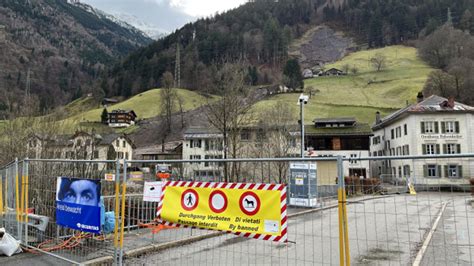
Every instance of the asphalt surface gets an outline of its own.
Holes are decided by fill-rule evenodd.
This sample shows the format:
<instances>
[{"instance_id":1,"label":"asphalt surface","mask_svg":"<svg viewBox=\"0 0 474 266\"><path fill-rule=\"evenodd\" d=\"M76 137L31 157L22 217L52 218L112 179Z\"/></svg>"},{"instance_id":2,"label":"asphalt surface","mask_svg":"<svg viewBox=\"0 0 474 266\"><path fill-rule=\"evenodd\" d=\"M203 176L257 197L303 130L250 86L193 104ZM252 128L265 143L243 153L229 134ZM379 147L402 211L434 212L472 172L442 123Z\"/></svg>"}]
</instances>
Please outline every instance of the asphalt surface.
<instances>
[{"instance_id":1,"label":"asphalt surface","mask_svg":"<svg viewBox=\"0 0 474 266\"><path fill-rule=\"evenodd\" d=\"M419 193L415 196L405 194L370 200L348 205L350 251L352 265L407 265L412 263L440 211L442 205L446 202L447 206L423 258L422 265L473 265L474 249L474 210L466 201L471 198L468 194L446 193ZM336 208L297 217L289 220L289 244L282 244L225 235L157 253L126 260L126 265L280 265L339 265L338 213Z\"/></svg>"},{"instance_id":2,"label":"asphalt surface","mask_svg":"<svg viewBox=\"0 0 474 266\"><path fill-rule=\"evenodd\" d=\"M422 259L421 265L474 265L474 209L468 201L472 198L468 193L419 193L415 196L405 194L367 200L356 203L351 203L347 206L349 225L350 252L352 265L411 265L440 212L442 204L447 204L444 212ZM337 208L307 214L289 219L288 232L289 243L284 244L238 237L230 234L215 237L157 253L146 254L135 258L128 258L123 262L127 265L306 265L339 265L338 214ZM144 230L132 232L125 238L126 249L131 249L153 243L164 243L201 234L209 234L207 230L174 229L163 231L154 236ZM0 256L0 265L63 265L67 263L47 256L37 256L30 254L22 254L8 258ZM299 212L303 209L290 209L289 213Z\"/></svg>"}]
</instances>

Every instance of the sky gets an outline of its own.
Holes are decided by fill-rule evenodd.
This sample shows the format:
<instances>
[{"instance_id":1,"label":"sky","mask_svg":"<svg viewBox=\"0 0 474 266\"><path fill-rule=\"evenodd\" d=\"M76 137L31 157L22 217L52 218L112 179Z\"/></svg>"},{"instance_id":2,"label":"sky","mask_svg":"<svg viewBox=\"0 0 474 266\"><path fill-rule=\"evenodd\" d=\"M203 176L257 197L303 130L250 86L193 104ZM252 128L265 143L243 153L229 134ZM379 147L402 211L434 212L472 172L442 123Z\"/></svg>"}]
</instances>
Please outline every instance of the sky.
<instances>
[{"instance_id":1,"label":"sky","mask_svg":"<svg viewBox=\"0 0 474 266\"><path fill-rule=\"evenodd\" d=\"M79 0L82 2L111 14L124 14L134 16L142 21L152 25L164 31L171 32L187 23L195 20L200 17L205 17L216 13L225 11L239 6L248 0Z\"/></svg>"}]
</instances>

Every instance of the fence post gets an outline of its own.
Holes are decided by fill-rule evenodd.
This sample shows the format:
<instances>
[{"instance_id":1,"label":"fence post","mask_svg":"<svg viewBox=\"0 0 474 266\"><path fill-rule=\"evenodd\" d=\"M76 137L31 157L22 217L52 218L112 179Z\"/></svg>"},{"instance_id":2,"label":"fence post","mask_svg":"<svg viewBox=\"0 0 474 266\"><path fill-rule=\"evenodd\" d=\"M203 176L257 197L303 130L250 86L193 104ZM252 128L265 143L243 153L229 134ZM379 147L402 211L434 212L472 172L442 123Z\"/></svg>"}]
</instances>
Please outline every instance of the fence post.
<instances>
[{"instance_id":1,"label":"fence post","mask_svg":"<svg viewBox=\"0 0 474 266\"><path fill-rule=\"evenodd\" d=\"M116 166L115 173L115 215L114 240L114 264L117 265L119 264L118 251L118 242L119 238L118 234L119 220L120 203L119 199L120 193L120 164L119 159L117 159L115 165Z\"/></svg>"},{"instance_id":2,"label":"fence post","mask_svg":"<svg viewBox=\"0 0 474 266\"><path fill-rule=\"evenodd\" d=\"M341 156L338 156L337 160L338 178L338 206L339 228L339 239L340 265L345 265L350 266L350 254L348 234L347 214L346 209L346 196L344 180L344 174L343 161Z\"/></svg>"},{"instance_id":3,"label":"fence post","mask_svg":"<svg viewBox=\"0 0 474 266\"><path fill-rule=\"evenodd\" d=\"M122 266L123 264L123 251L124 231L124 225L125 219L124 221L125 209L126 188L127 174L127 161L125 158L123 161L123 175L122 188L121 209L121 213L120 234L120 248L119 265Z\"/></svg>"},{"instance_id":4,"label":"fence post","mask_svg":"<svg viewBox=\"0 0 474 266\"><path fill-rule=\"evenodd\" d=\"M24 195L25 197L24 206L24 210L25 218L24 216L25 228L25 244L28 245L28 213L29 203L28 205L29 197L29 171L29 165L28 158L25 158L25 159L23 163L23 168L25 183L24 187L25 191Z\"/></svg>"}]
</instances>

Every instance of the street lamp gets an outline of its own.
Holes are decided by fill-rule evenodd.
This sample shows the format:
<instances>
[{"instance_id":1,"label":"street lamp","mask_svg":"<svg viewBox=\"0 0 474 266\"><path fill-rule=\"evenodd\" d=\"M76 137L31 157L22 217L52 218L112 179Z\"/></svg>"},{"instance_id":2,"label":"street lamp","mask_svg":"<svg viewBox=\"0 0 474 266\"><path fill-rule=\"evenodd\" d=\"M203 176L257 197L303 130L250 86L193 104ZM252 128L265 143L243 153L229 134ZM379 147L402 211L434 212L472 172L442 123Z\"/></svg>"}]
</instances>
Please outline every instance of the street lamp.
<instances>
[{"instance_id":1,"label":"street lamp","mask_svg":"<svg viewBox=\"0 0 474 266\"><path fill-rule=\"evenodd\" d=\"M308 103L309 97L310 96L304 95L303 93L299 96L298 103L297 103L300 107L300 113L301 131L301 157L304 158L304 117L303 106Z\"/></svg>"}]
</instances>

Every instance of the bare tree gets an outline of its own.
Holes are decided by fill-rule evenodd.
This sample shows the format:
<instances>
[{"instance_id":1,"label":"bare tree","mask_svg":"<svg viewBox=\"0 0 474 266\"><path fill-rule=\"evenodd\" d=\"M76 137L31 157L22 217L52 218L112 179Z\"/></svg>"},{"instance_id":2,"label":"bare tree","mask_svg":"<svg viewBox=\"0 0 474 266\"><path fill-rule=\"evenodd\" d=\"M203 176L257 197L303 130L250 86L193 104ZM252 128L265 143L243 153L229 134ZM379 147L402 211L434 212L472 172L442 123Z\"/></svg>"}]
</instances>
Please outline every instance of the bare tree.
<instances>
[{"instance_id":1,"label":"bare tree","mask_svg":"<svg viewBox=\"0 0 474 266\"><path fill-rule=\"evenodd\" d=\"M376 70L378 72L386 68L386 63L387 59L384 55L380 53L376 53L370 60L370 61L372 65Z\"/></svg>"},{"instance_id":2,"label":"bare tree","mask_svg":"<svg viewBox=\"0 0 474 266\"><path fill-rule=\"evenodd\" d=\"M435 70L430 73L427 81L423 90L426 95L430 95L435 94L445 97L447 97L455 95L455 90L454 86L455 82L453 76L441 70Z\"/></svg>"},{"instance_id":3,"label":"bare tree","mask_svg":"<svg viewBox=\"0 0 474 266\"><path fill-rule=\"evenodd\" d=\"M245 86L245 67L241 64L224 63L220 69L216 72L214 84L216 91L220 93L220 99L214 102L208 104L206 113L209 123L217 129L223 134L224 154L224 160L229 156L234 159L238 154L240 131L242 127L250 122L250 109L254 102L250 93L250 89ZM232 163L232 171L230 177L228 173L228 165L224 163L224 179L226 182L235 177L237 173L237 165Z\"/></svg>"},{"instance_id":4,"label":"bare tree","mask_svg":"<svg viewBox=\"0 0 474 266\"><path fill-rule=\"evenodd\" d=\"M172 120L172 115L175 110L176 106L177 95L175 91L172 86L174 81L173 75L168 71L163 74L161 82L162 82L162 90L160 91L161 101L161 114L164 114L165 118L165 122L166 132L169 133L171 132Z\"/></svg>"},{"instance_id":5,"label":"bare tree","mask_svg":"<svg viewBox=\"0 0 474 266\"><path fill-rule=\"evenodd\" d=\"M296 113L291 107L283 102L278 102L263 112L260 116L262 128L265 133L265 138L262 144L263 150L266 152L264 156L271 157L287 157L293 148L297 150L296 144L297 142L295 137L291 134L297 126L296 125L297 118ZM271 168L273 173L275 173L278 179L274 181L280 183L284 183L287 171L288 171L288 162L273 162Z\"/></svg>"}]
</instances>

